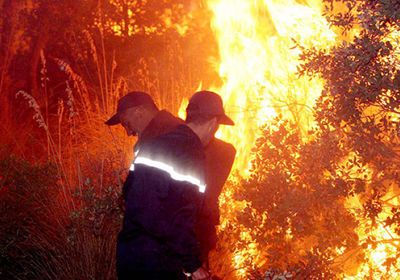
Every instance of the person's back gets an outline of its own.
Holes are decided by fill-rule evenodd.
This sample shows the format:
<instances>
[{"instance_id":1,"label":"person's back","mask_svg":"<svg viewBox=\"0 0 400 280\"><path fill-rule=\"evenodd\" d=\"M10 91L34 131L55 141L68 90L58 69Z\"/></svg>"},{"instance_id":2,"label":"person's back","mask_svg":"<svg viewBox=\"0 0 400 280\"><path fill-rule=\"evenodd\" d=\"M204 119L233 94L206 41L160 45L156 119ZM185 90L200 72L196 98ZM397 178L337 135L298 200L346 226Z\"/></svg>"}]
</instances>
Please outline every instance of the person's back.
<instances>
[{"instance_id":1,"label":"person's back","mask_svg":"<svg viewBox=\"0 0 400 280\"><path fill-rule=\"evenodd\" d=\"M204 177L204 155L201 143L197 136L186 125L180 125L174 130L142 143L134 162L134 179L126 189L125 215L122 230L119 236L118 247L118 267L119 279L150 279L179 279L182 275L182 269L191 273L200 266L198 243L192 230L196 219L196 215L202 201L205 186Z\"/></svg>"},{"instance_id":2,"label":"person's back","mask_svg":"<svg viewBox=\"0 0 400 280\"><path fill-rule=\"evenodd\" d=\"M219 225L219 215L218 198L227 179L231 171L236 154L236 150L233 145L217 138L214 138L207 146L205 150L205 157L206 163L205 167L206 177L206 182L208 187L206 192L205 197L206 202L212 210L213 214L212 221L215 225Z\"/></svg>"},{"instance_id":3,"label":"person's back","mask_svg":"<svg viewBox=\"0 0 400 280\"><path fill-rule=\"evenodd\" d=\"M224 185L229 175L236 155L236 151L233 145L216 138L214 138L207 146L205 150L205 172L207 188L205 194L204 203L199 214L198 221L196 228L196 233L200 242L201 254L201 259L203 263L208 263L208 253L216 247L217 238L216 229L220 222L219 197L222 191Z\"/></svg>"}]
</instances>

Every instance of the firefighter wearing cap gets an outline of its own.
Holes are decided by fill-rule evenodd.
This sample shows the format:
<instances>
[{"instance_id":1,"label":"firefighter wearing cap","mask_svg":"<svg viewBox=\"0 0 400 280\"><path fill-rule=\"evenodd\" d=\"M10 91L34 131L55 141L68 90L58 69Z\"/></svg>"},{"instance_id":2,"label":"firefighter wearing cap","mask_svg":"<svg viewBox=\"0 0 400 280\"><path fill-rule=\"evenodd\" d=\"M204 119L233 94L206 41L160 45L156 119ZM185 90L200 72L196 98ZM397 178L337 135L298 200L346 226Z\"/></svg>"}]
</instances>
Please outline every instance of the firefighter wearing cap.
<instances>
[{"instance_id":1,"label":"firefighter wearing cap","mask_svg":"<svg viewBox=\"0 0 400 280\"><path fill-rule=\"evenodd\" d=\"M219 223L220 216L218 203L218 199L224 184L228 177L234 161L236 153L234 146L214 137L215 131L212 138L209 143L205 148L206 163L205 168L205 172L207 188L205 192L205 196L204 203L199 213L196 231L200 245L201 259L205 267L209 270L208 259L209 252L216 247L216 227ZM208 119L217 116L218 124L227 125L234 125L234 123L224 112L222 100L216 93L208 91L201 91L194 94L190 100L187 109L187 122L195 122L201 119Z\"/></svg>"},{"instance_id":2,"label":"firefighter wearing cap","mask_svg":"<svg viewBox=\"0 0 400 280\"><path fill-rule=\"evenodd\" d=\"M197 214L203 203L206 186L204 176L204 152L203 147L208 143L217 124L216 119L194 124L189 122L186 126L166 111L159 111L148 94L141 92L132 92L121 98L118 103L117 113L105 123L111 125L121 124L125 129L128 135L138 135L139 139L135 147L135 158L131 166L129 175L124 185L125 213L121 232L118 237L117 248L117 271L119 279L184 279L184 273L191 275L193 280L209 278L209 274L201 265L200 254L198 243L194 230L197 219Z\"/></svg>"}]
</instances>

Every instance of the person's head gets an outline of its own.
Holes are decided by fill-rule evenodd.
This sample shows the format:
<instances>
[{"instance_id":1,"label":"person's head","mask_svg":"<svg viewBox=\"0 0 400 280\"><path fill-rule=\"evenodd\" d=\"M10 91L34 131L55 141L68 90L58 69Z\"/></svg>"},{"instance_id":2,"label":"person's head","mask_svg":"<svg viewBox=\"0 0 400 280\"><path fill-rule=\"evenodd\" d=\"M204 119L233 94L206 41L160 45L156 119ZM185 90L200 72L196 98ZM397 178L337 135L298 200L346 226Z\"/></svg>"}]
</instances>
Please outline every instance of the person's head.
<instances>
[{"instance_id":1,"label":"person's head","mask_svg":"<svg viewBox=\"0 0 400 280\"><path fill-rule=\"evenodd\" d=\"M189 103L186 109L186 122L195 132L199 137L203 144L203 145L207 145L214 136L218 129L220 124L227 125L234 125L234 122L225 114L221 97L217 94L213 92L209 91L198 91L190 98Z\"/></svg>"},{"instance_id":2,"label":"person's head","mask_svg":"<svg viewBox=\"0 0 400 280\"><path fill-rule=\"evenodd\" d=\"M144 92L134 91L136 92L130 92L118 100L117 112L108 120L104 123L110 126L120 124L124 127L126 131L128 136L133 135L133 136L140 135L149 123L154 117L157 113L158 109L150 95Z\"/></svg>"}]
</instances>

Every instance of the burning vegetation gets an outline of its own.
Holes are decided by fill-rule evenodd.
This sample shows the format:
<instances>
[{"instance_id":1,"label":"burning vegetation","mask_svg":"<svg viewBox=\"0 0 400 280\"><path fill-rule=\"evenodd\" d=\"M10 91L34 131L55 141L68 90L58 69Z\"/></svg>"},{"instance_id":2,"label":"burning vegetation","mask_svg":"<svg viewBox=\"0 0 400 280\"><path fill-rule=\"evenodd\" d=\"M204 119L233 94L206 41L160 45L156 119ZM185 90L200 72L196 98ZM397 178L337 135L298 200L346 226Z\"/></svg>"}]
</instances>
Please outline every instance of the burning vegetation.
<instances>
[{"instance_id":1,"label":"burning vegetation","mask_svg":"<svg viewBox=\"0 0 400 280\"><path fill-rule=\"evenodd\" d=\"M118 99L130 89L139 89L150 92L159 106L177 114L186 107L188 97L198 89L212 89L223 97L226 111L237 124L232 128L219 128L218 137L234 144L238 152L233 172L220 198L221 218L217 248L211 255L212 272L223 279L390 279L400 278L400 31L400 2L396 0L282 0L102 1L0 1L0 131L2 135L0 143L0 279L115 279L115 245L121 217L120 201L121 185L132 157L132 144L118 128L109 129L103 123L114 110Z\"/></svg>"}]
</instances>

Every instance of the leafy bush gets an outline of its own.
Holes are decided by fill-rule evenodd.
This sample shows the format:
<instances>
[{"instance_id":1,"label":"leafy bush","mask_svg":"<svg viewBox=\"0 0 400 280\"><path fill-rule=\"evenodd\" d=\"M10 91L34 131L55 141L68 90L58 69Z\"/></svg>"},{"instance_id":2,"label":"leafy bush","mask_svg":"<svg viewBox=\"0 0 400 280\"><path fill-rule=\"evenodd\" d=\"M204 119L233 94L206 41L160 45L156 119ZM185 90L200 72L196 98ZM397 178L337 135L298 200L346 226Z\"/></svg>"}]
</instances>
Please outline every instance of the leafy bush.
<instances>
[{"instance_id":1,"label":"leafy bush","mask_svg":"<svg viewBox=\"0 0 400 280\"><path fill-rule=\"evenodd\" d=\"M250 270L283 272L290 271L298 279L333 279L341 273L341 267L333 265L335 258L344 252L350 251L358 246L358 237L355 231L357 223L354 217L344 206L345 199L364 190L362 182L347 176L340 164L345 156L340 149L340 140L334 135L321 135L316 132L309 136L315 140L305 143L301 140L299 129L287 122L274 121L263 129L263 134L258 140L254 149L253 165L250 177L241 181L232 197L241 205L240 211L234 212L233 227L227 227L221 234L232 235L230 244L235 252L248 248L256 248L257 255L251 252L244 256L248 260L244 263ZM243 237L243 232L247 232L249 236Z\"/></svg>"}]
</instances>

